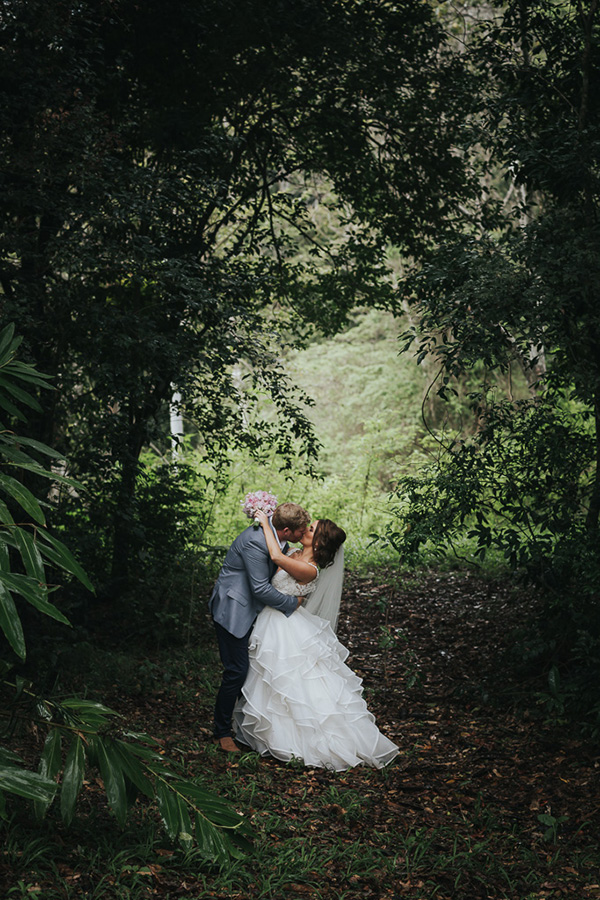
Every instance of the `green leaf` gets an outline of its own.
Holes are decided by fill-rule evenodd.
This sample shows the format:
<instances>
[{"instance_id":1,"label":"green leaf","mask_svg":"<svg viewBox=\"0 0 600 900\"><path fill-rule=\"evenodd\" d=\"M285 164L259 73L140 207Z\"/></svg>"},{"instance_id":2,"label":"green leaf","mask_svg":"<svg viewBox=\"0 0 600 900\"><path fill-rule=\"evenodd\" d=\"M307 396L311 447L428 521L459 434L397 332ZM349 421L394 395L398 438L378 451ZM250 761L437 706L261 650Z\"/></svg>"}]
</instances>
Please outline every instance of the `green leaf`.
<instances>
[{"instance_id":1,"label":"green leaf","mask_svg":"<svg viewBox=\"0 0 600 900\"><path fill-rule=\"evenodd\" d=\"M15 339L14 336L15 327L14 323L10 323L0 331L0 367L4 366L7 364L18 348L21 339Z\"/></svg>"},{"instance_id":2,"label":"green leaf","mask_svg":"<svg viewBox=\"0 0 600 900\"><path fill-rule=\"evenodd\" d=\"M43 561L36 543L33 538L25 529L18 527L11 533L14 541L20 552L27 573L36 579L41 585L45 584L46 579Z\"/></svg>"},{"instance_id":3,"label":"green leaf","mask_svg":"<svg viewBox=\"0 0 600 900\"><path fill-rule=\"evenodd\" d=\"M0 523L7 525L15 525L14 520L6 505L4 501L0 500ZM11 541L11 545L16 546L14 539ZM4 533L2 536L4 541L6 541L6 536Z\"/></svg>"},{"instance_id":4,"label":"green leaf","mask_svg":"<svg viewBox=\"0 0 600 900\"><path fill-rule=\"evenodd\" d=\"M548 674L548 681L550 689L552 693L555 697L558 697L560 689L560 674L558 669L554 664L550 670Z\"/></svg>"},{"instance_id":5,"label":"green leaf","mask_svg":"<svg viewBox=\"0 0 600 900\"><path fill-rule=\"evenodd\" d=\"M15 653L23 660L26 656L26 646L21 622L13 598L4 583L7 577L4 573L0 573L0 626Z\"/></svg>"},{"instance_id":6,"label":"green leaf","mask_svg":"<svg viewBox=\"0 0 600 900\"><path fill-rule=\"evenodd\" d=\"M0 375L0 387L6 390L17 400L22 403L39 412L42 408L36 399L26 391L16 385L9 379Z\"/></svg>"},{"instance_id":7,"label":"green leaf","mask_svg":"<svg viewBox=\"0 0 600 900\"><path fill-rule=\"evenodd\" d=\"M39 765L39 774L44 777L53 781L60 770L62 763L62 756L61 752L62 744L61 734L59 728L51 728L45 742ZM34 809L36 817L40 819L44 817L51 803L53 798L48 801L37 800L34 804Z\"/></svg>"},{"instance_id":8,"label":"green leaf","mask_svg":"<svg viewBox=\"0 0 600 900\"><path fill-rule=\"evenodd\" d=\"M24 437L19 435L15 440L20 445L27 446L37 450L41 453L55 459L65 460L64 455L58 451L39 441L29 438ZM47 473L53 476L54 478L54 473Z\"/></svg>"},{"instance_id":9,"label":"green leaf","mask_svg":"<svg viewBox=\"0 0 600 900\"><path fill-rule=\"evenodd\" d=\"M18 408L7 398L0 393L0 406L12 416L16 418L22 422L27 422L26 418Z\"/></svg>"},{"instance_id":10,"label":"green leaf","mask_svg":"<svg viewBox=\"0 0 600 900\"><path fill-rule=\"evenodd\" d=\"M42 475L47 474L45 469L31 457L24 453L18 446L16 440L12 440L5 434L0 436L0 453L8 465L12 464L17 467L38 473Z\"/></svg>"},{"instance_id":11,"label":"green leaf","mask_svg":"<svg viewBox=\"0 0 600 900\"><path fill-rule=\"evenodd\" d=\"M156 786L156 795L159 811L168 835L174 841L179 833L179 819L177 799L168 786L164 781L160 780Z\"/></svg>"},{"instance_id":12,"label":"green leaf","mask_svg":"<svg viewBox=\"0 0 600 900\"><path fill-rule=\"evenodd\" d=\"M184 843L189 843L192 826L187 806L183 798L179 797L167 783L159 779L156 786L156 794L159 810L167 831L172 840L178 840Z\"/></svg>"},{"instance_id":13,"label":"green leaf","mask_svg":"<svg viewBox=\"0 0 600 900\"><path fill-rule=\"evenodd\" d=\"M75 735L68 753L62 780L61 793L61 814L64 822L68 825L73 821L76 802L83 783L85 759L83 741L79 735Z\"/></svg>"},{"instance_id":14,"label":"green leaf","mask_svg":"<svg viewBox=\"0 0 600 900\"><path fill-rule=\"evenodd\" d=\"M125 783L119 755L113 751L112 738L105 739L98 736L94 739L94 748L97 754L100 769L109 804L121 826L125 824L127 813L127 803Z\"/></svg>"},{"instance_id":15,"label":"green leaf","mask_svg":"<svg viewBox=\"0 0 600 900\"><path fill-rule=\"evenodd\" d=\"M14 794L30 800L45 802L51 802L58 788L55 782L36 773L10 766L0 766L0 790Z\"/></svg>"},{"instance_id":16,"label":"green leaf","mask_svg":"<svg viewBox=\"0 0 600 900\"><path fill-rule=\"evenodd\" d=\"M126 743L117 739L113 744L115 751L119 756L122 769L125 775L138 789L142 793L149 798L153 799L155 795L154 787L151 781L145 775L136 755L131 751L130 746Z\"/></svg>"},{"instance_id":17,"label":"green leaf","mask_svg":"<svg viewBox=\"0 0 600 900\"><path fill-rule=\"evenodd\" d=\"M48 383L51 377L38 372L32 367L18 360L13 359L5 366L4 373L30 383L34 384L42 389L55 390L52 384Z\"/></svg>"},{"instance_id":18,"label":"green leaf","mask_svg":"<svg viewBox=\"0 0 600 900\"><path fill-rule=\"evenodd\" d=\"M110 708L99 702L76 698L68 698L62 701L61 705L66 708L81 714L85 713L87 711L95 711L104 715L112 715L117 717L118 713Z\"/></svg>"},{"instance_id":19,"label":"green leaf","mask_svg":"<svg viewBox=\"0 0 600 900\"><path fill-rule=\"evenodd\" d=\"M0 473L0 488L13 497L34 520L41 524L45 524L45 517L39 503L33 494L18 481L11 476Z\"/></svg>"},{"instance_id":20,"label":"green leaf","mask_svg":"<svg viewBox=\"0 0 600 900\"><path fill-rule=\"evenodd\" d=\"M47 598L48 592L45 585L41 585L35 578L18 574L4 573L0 573L0 583L3 583L8 589L21 595L33 606L46 615L66 625L71 625L68 619L56 606L49 602Z\"/></svg>"},{"instance_id":21,"label":"green leaf","mask_svg":"<svg viewBox=\"0 0 600 900\"><path fill-rule=\"evenodd\" d=\"M7 748L0 746L0 765L10 766L15 764L19 765L23 765L23 761L21 757L13 751L12 751Z\"/></svg>"},{"instance_id":22,"label":"green leaf","mask_svg":"<svg viewBox=\"0 0 600 900\"><path fill-rule=\"evenodd\" d=\"M229 844L217 828L201 816L196 813L195 820L195 833L199 848L205 858L209 860L213 860L220 863L227 863L230 855L230 849Z\"/></svg>"},{"instance_id":23,"label":"green leaf","mask_svg":"<svg viewBox=\"0 0 600 900\"><path fill-rule=\"evenodd\" d=\"M228 802L190 782L178 782L174 786L179 792L193 803L197 808L212 824L231 829L239 828L245 823L245 819L236 812Z\"/></svg>"},{"instance_id":24,"label":"green leaf","mask_svg":"<svg viewBox=\"0 0 600 900\"><path fill-rule=\"evenodd\" d=\"M40 537L51 545L51 548L42 543L38 545L40 552L58 566L78 578L81 583L93 593L95 593L95 589L89 579L81 565L77 561L73 555L63 543L44 529L40 529L38 533Z\"/></svg>"},{"instance_id":25,"label":"green leaf","mask_svg":"<svg viewBox=\"0 0 600 900\"><path fill-rule=\"evenodd\" d=\"M55 483L59 484L63 484L76 489L83 489L82 485L74 479L51 471L45 468L41 465L32 460L23 462L15 459L15 465L24 470L30 471Z\"/></svg>"}]
</instances>

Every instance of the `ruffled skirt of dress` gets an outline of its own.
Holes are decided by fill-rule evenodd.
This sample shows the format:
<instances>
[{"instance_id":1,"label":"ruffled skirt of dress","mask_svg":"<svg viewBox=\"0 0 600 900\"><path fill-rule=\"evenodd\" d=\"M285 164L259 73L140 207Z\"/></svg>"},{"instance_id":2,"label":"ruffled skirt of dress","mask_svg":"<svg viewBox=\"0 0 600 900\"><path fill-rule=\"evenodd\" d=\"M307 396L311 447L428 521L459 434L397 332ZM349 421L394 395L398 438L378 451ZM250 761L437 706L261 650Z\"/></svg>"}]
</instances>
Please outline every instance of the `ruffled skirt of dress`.
<instances>
[{"instance_id":1,"label":"ruffled skirt of dress","mask_svg":"<svg viewBox=\"0 0 600 900\"><path fill-rule=\"evenodd\" d=\"M399 751L397 746L380 732L362 696L362 680L344 663L349 651L337 640L328 622L299 608L290 618L266 606L258 617L250 639L250 670L234 714L234 725L238 739L263 755L269 754L286 762L297 757L307 765L341 771L354 766L365 765L380 768L392 761Z\"/></svg>"}]
</instances>

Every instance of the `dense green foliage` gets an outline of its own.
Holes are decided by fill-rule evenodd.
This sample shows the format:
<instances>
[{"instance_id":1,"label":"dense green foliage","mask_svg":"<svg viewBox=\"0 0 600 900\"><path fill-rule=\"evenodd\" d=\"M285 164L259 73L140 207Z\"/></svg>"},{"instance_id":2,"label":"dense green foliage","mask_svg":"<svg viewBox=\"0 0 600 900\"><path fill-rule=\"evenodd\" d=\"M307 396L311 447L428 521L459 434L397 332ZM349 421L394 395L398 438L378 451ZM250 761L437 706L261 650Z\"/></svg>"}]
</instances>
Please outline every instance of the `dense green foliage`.
<instances>
[{"instance_id":1,"label":"dense green foliage","mask_svg":"<svg viewBox=\"0 0 600 900\"><path fill-rule=\"evenodd\" d=\"M597 695L580 686L599 682L600 385L598 51L598 2L474 3L458 12L452 3L339 0L151 1L142 7L133 0L16 0L1 4L3 45L0 117L0 312L3 322L18 321L27 360L52 377L56 388L41 405L33 398L22 432L28 440L60 450L60 473L77 477L78 489L48 488L42 470L23 465L19 482L3 481L37 513L41 496L105 598L131 596L130 613L150 635L166 631L170 615L182 622L184 601L192 615L196 577L206 577L214 558L206 544L224 542L243 524L238 503L247 489L270 488L342 523L355 537L383 531L403 562L423 559L423 548L447 550L467 538L480 561L493 549L548 596L536 657L582 708L597 714ZM400 345L415 351L422 370L409 374L395 359L399 314L405 323ZM172 403L185 415L183 453L173 457L169 422ZM13 649L25 646L8 598L2 613ZM359 364L351 362L345 350L354 339L364 348ZM6 398L11 429L18 414ZM46 559L59 546L43 541Z\"/></svg>"},{"instance_id":2,"label":"dense green foliage","mask_svg":"<svg viewBox=\"0 0 600 900\"><path fill-rule=\"evenodd\" d=\"M384 241L374 222L388 223L405 252L418 252L443 231L451 215L449 202L462 191L464 168L452 149L461 125L460 64L443 54L443 36L427 4L375 2L191 2L69 2L65 0L19 0L3 4L0 242L3 317L18 320L31 359L57 380L54 401L30 419L30 435L59 448L88 492L88 510L64 497L61 514L75 536L86 533L85 559L113 594L124 589L139 560L141 451L151 443L168 449L168 405L175 389L205 455L213 461L235 447L271 446L289 459L300 442L309 461L316 441L280 366L279 344L291 345L315 325L331 334L356 304L393 305L392 287L385 277ZM269 397L277 414L257 429L246 425L260 395ZM433 89L455 78L452 98Z\"/></svg>"},{"instance_id":3,"label":"dense green foliage","mask_svg":"<svg viewBox=\"0 0 600 900\"><path fill-rule=\"evenodd\" d=\"M471 402L478 424L476 433L443 440L438 462L423 475L402 480L397 491L397 518L388 535L402 555L412 555L426 540L443 547L468 529L482 557L490 546L500 548L510 566L526 571L549 596L537 651L554 676L562 666L571 700L597 715L597 690L582 687L597 684L600 631L597 602L600 580L599 525L600 503L600 308L597 292L600 251L598 220L600 198L597 103L600 74L597 43L600 32L597 3L513 3L466 32L465 59L479 87L468 115L466 151L481 180L482 192L452 236L444 235L437 250L407 276L405 287L419 324L406 336L408 345L417 345L419 355L432 354L439 364L438 394L449 398L456 380L478 363L484 363L485 375ZM489 374L519 364L529 387L528 396L503 398L490 389Z\"/></svg>"},{"instance_id":4,"label":"dense green foliage","mask_svg":"<svg viewBox=\"0 0 600 900\"><path fill-rule=\"evenodd\" d=\"M28 471L56 483L61 482L72 489L78 485L45 468L24 450L55 459L59 456L49 447L17 435L0 425L0 490L8 502L0 501L0 639L6 639L10 649L4 648L0 659L1 737L11 738L20 723L39 728L45 736L37 773L29 770L19 756L7 746L0 746L0 818L7 819L6 793L33 802L37 819L44 818L56 796L60 794L60 813L65 824L72 823L87 767L95 767L101 774L110 807L121 827L139 794L156 802L169 838L189 847L195 840L204 859L222 862L248 848L248 825L242 816L196 781L190 781L175 760L165 760L156 743L148 734L134 733L119 722L116 713L98 701L64 697L60 702L40 697L21 674L8 681L15 657L26 658L26 645L16 600L24 599L39 612L68 626L64 613L47 599L51 589L48 570L54 567L60 574L72 573L91 591L87 576L69 550L46 529L45 515L37 498L14 477ZM47 378L15 357L22 340L15 338L12 324L0 332L0 408L25 424L24 406L39 412L41 408L27 388L49 387Z\"/></svg>"}]
</instances>

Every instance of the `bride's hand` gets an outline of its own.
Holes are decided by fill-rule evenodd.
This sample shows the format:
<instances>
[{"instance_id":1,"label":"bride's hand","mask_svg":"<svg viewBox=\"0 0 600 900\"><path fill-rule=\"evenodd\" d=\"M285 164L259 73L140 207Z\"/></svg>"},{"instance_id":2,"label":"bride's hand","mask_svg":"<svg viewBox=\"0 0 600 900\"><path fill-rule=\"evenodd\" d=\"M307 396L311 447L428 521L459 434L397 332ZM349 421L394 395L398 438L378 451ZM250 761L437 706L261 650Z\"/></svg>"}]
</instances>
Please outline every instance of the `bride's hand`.
<instances>
[{"instance_id":1,"label":"bride's hand","mask_svg":"<svg viewBox=\"0 0 600 900\"><path fill-rule=\"evenodd\" d=\"M255 520L259 522L261 526L265 527L268 525L269 519L268 515L262 510L258 509L254 515Z\"/></svg>"}]
</instances>

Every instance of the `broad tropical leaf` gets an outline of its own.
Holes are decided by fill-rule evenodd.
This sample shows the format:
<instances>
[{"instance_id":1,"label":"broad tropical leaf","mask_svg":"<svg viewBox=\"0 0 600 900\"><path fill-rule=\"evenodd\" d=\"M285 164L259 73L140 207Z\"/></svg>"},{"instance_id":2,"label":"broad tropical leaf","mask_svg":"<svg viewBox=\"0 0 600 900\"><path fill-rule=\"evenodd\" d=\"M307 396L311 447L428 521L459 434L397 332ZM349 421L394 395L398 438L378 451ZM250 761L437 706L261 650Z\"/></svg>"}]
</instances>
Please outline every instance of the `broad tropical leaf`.
<instances>
[{"instance_id":1,"label":"broad tropical leaf","mask_svg":"<svg viewBox=\"0 0 600 900\"><path fill-rule=\"evenodd\" d=\"M172 840L178 840L187 843L192 839L191 833L192 827L188 810L184 800L174 792L173 787L160 778L156 785L156 795L160 814L168 834Z\"/></svg>"},{"instance_id":2,"label":"broad tropical leaf","mask_svg":"<svg viewBox=\"0 0 600 900\"><path fill-rule=\"evenodd\" d=\"M11 532L13 539L20 552L27 573L38 580L40 584L45 584L45 573L42 558L37 547L36 543L30 534L24 528L17 528Z\"/></svg>"},{"instance_id":3,"label":"broad tropical leaf","mask_svg":"<svg viewBox=\"0 0 600 900\"><path fill-rule=\"evenodd\" d=\"M19 594L25 598L28 602L40 611L63 624L70 625L68 618L55 606L47 600L48 591L45 585L42 585L30 576L26 576L18 574L4 573L0 573L0 582L4 584L9 590Z\"/></svg>"},{"instance_id":4,"label":"broad tropical leaf","mask_svg":"<svg viewBox=\"0 0 600 900\"><path fill-rule=\"evenodd\" d=\"M174 787L196 807L212 824L229 829L235 829L241 827L245 822L244 818L235 812L227 802L190 781L176 783Z\"/></svg>"},{"instance_id":5,"label":"broad tropical leaf","mask_svg":"<svg viewBox=\"0 0 600 900\"><path fill-rule=\"evenodd\" d=\"M4 583L9 576L4 573L0 573L0 626L15 653L23 660L26 656L26 646L22 626L13 598Z\"/></svg>"},{"instance_id":6,"label":"broad tropical leaf","mask_svg":"<svg viewBox=\"0 0 600 900\"><path fill-rule=\"evenodd\" d=\"M4 366L9 362L16 352L23 338L14 338L15 325L12 322L0 331L0 367Z\"/></svg>"},{"instance_id":7,"label":"broad tropical leaf","mask_svg":"<svg viewBox=\"0 0 600 900\"><path fill-rule=\"evenodd\" d=\"M68 753L63 774L61 790L61 815L66 824L70 824L73 818L77 799L83 783L85 758L83 742L79 735L75 735Z\"/></svg>"},{"instance_id":8,"label":"broad tropical leaf","mask_svg":"<svg viewBox=\"0 0 600 900\"><path fill-rule=\"evenodd\" d=\"M227 863L230 853L230 846L218 829L200 815L196 813L195 820L195 834L200 850L207 859L222 863Z\"/></svg>"},{"instance_id":9,"label":"broad tropical leaf","mask_svg":"<svg viewBox=\"0 0 600 900\"><path fill-rule=\"evenodd\" d=\"M0 405L4 410L17 419L22 422L26 422L28 420L26 418L17 406L0 393Z\"/></svg>"},{"instance_id":10,"label":"broad tropical leaf","mask_svg":"<svg viewBox=\"0 0 600 900\"><path fill-rule=\"evenodd\" d=\"M137 789L146 796L153 799L154 797L154 788L152 783L146 776L135 754L131 752L130 745L120 740L115 740L113 746L115 752L119 757L122 770L124 774Z\"/></svg>"},{"instance_id":11,"label":"broad tropical leaf","mask_svg":"<svg viewBox=\"0 0 600 900\"><path fill-rule=\"evenodd\" d=\"M63 454L56 450L41 442L27 437L19 436L15 439L17 444L33 448L43 454L52 458L64 460L65 458ZM52 475L53 478L55 473L46 473Z\"/></svg>"},{"instance_id":12,"label":"broad tropical leaf","mask_svg":"<svg viewBox=\"0 0 600 900\"><path fill-rule=\"evenodd\" d=\"M10 476L0 472L0 488L13 497L34 520L40 524L45 524L45 517L40 505L34 495L17 480Z\"/></svg>"},{"instance_id":13,"label":"broad tropical leaf","mask_svg":"<svg viewBox=\"0 0 600 900\"><path fill-rule=\"evenodd\" d=\"M15 794L29 800L36 800L50 803L59 787L55 782L39 774L15 767L0 765L0 790Z\"/></svg>"},{"instance_id":14,"label":"broad tropical leaf","mask_svg":"<svg viewBox=\"0 0 600 900\"><path fill-rule=\"evenodd\" d=\"M53 781L60 770L62 765L62 740L59 728L51 728L45 742L39 766L39 774L44 777ZM42 818L47 811L54 797L47 800L35 800L34 807L35 813L38 818Z\"/></svg>"},{"instance_id":15,"label":"broad tropical leaf","mask_svg":"<svg viewBox=\"0 0 600 900\"><path fill-rule=\"evenodd\" d=\"M94 592L94 588L81 565L77 561L73 555L63 543L44 529L40 529L38 533L41 538L48 543L39 542L38 547L41 554L49 559L60 568L74 575L89 591Z\"/></svg>"},{"instance_id":16,"label":"broad tropical leaf","mask_svg":"<svg viewBox=\"0 0 600 900\"><path fill-rule=\"evenodd\" d=\"M93 743L109 804L120 824L125 825L127 813L127 801L125 783L119 755L113 752L110 739L105 740L97 735Z\"/></svg>"},{"instance_id":17,"label":"broad tropical leaf","mask_svg":"<svg viewBox=\"0 0 600 900\"><path fill-rule=\"evenodd\" d=\"M4 747L0 747L0 765L10 766L17 765L23 765L23 761L21 757L16 753Z\"/></svg>"},{"instance_id":18,"label":"broad tropical leaf","mask_svg":"<svg viewBox=\"0 0 600 900\"><path fill-rule=\"evenodd\" d=\"M0 375L0 388L6 390L18 401L37 411L41 411L41 407L37 400L29 393L16 385L10 380Z\"/></svg>"}]
</instances>

